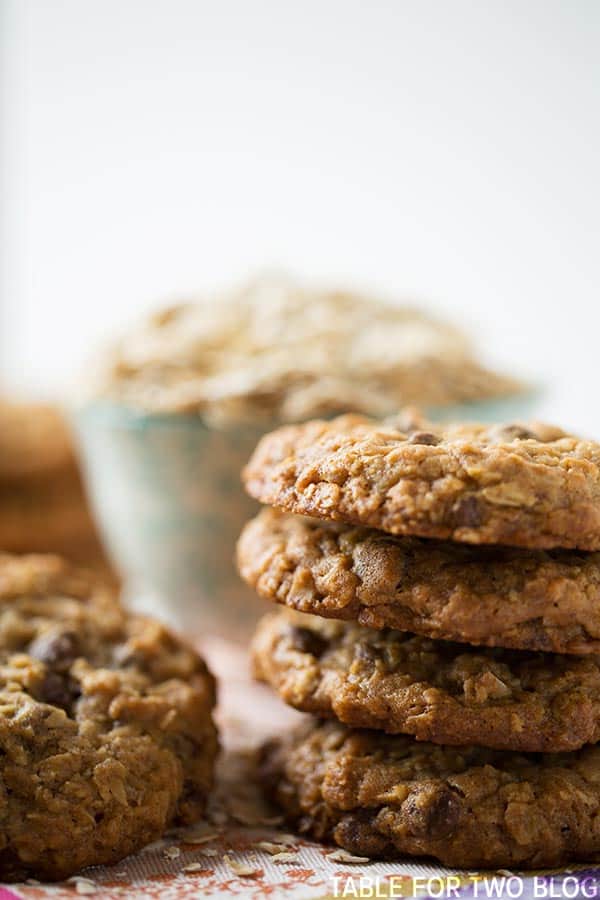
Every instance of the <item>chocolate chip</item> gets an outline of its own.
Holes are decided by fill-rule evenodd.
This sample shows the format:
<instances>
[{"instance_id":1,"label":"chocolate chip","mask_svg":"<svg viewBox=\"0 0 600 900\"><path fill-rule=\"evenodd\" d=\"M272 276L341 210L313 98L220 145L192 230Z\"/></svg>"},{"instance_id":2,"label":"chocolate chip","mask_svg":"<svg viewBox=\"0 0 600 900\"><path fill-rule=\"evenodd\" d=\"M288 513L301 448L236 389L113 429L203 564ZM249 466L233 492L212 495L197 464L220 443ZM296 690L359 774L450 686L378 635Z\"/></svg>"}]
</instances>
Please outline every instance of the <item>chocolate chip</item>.
<instances>
[{"instance_id":1,"label":"chocolate chip","mask_svg":"<svg viewBox=\"0 0 600 900\"><path fill-rule=\"evenodd\" d=\"M41 634L30 645L28 651L30 656L44 663L48 666L59 671L66 671L79 654L79 642L76 634L70 631L54 631Z\"/></svg>"},{"instance_id":2,"label":"chocolate chip","mask_svg":"<svg viewBox=\"0 0 600 900\"><path fill-rule=\"evenodd\" d=\"M440 839L448 836L456 829L460 815L460 802L458 797L451 789L444 786L433 786L427 789L418 790L411 794L402 806L402 814L411 833L416 836L425 836L436 839Z\"/></svg>"},{"instance_id":3,"label":"chocolate chip","mask_svg":"<svg viewBox=\"0 0 600 900\"><path fill-rule=\"evenodd\" d=\"M288 634L294 649L300 652L310 654L318 658L320 657L326 648L327 642L319 635L311 629L297 626L289 626Z\"/></svg>"},{"instance_id":4,"label":"chocolate chip","mask_svg":"<svg viewBox=\"0 0 600 900\"><path fill-rule=\"evenodd\" d=\"M38 691L38 698L43 702L66 709L68 709L80 693L78 686L68 677L52 671L48 671Z\"/></svg>"},{"instance_id":5,"label":"chocolate chip","mask_svg":"<svg viewBox=\"0 0 600 900\"><path fill-rule=\"evenodd\" d=\"M454 519L456 526L476 527L480 525L482 521L481 509L477 498L471 495L460 499L454 508Z\"/></svg>"},{"instance_id":6,"label":"chocolate chip","mask_svg":"<svg viewBox=\"0 0 600 900\"><path fill-rule=\"evenodd\" d=\"M440 443L440 438L431 432L421 431L417 431L410 435L408 442L412 444L418 444L434 446Z\"/></svg>"},{"instance_id":7,"label":"chocolate chip","mask_svg":"<svg viewBox=\"0 0 600 900\"><path fill-rule=\"evenodd\" d=\"M390 857L398 852L391 841L384 835L378 832L374 824L376 812L370 809L360 810L356 809L344 816L335 829L335 837L337 842L347 850L360 856L376 857Z\"/></svg>"}]
</instances>

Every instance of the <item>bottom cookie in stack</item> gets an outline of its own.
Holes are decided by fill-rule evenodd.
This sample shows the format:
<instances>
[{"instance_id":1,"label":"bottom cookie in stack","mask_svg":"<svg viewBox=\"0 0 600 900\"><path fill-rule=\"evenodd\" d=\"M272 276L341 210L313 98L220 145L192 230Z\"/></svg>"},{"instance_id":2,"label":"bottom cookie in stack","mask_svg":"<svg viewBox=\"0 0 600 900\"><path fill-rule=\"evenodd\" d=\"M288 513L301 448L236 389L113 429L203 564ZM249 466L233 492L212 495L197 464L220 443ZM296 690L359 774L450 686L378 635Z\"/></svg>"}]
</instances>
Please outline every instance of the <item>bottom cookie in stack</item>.
<instances>
[{"instance_id":1,"label":"bottom cookie in stack","mask_svg":"<svg viewBox=\"0 0 600 900\"><path fill-rule=\"evenodd\" d=\"M32 875L46 879L64 878L87 866L114 862L157 840L171 823L189 824L201 816L212 782L218 735L211 716L215 701L215 683L203 660L189 647L152 619L126 613L111 590L97 576L68 564L55 555L0 555L0 881L15 880Z\"/></svg>"},{"instance_id":2,"label":"bottom cookie in stack","mask_svg":"<svg viewBox=\"0 0 600 900\"><path fill-rule=\"evenodd\" d=\"M258 626L252 647L255 675L272 685L289 705L322 718L338 718L338 723L317 721L265 748L262 774L270 794L300 831L318 839L333 840L351 853L369 857L395 857L406 854L434 856L447 865L462 867L554 866L575 859L588 859L600 850L600 824L595 813L600 802L600 749L584 744L598 740L600 719L600 664L597 657L581 658L459 645L386 629L377 630L283 610L266 616ZM574 752L539 752L548 749Z\"/></svg>"},{"instance_id":3,"label":"bottom cookie in stack","mask_svg":"<svg viewBox=\"0 0 600 900\"><path fill-rule=\"evenodd\" d=\"M339 723L314 721L301 730L264 748L262 774L270 793L299 831L321 840L332 840L351 853L367 857L396 858L405 854L431 856L450 866L491 868L516 866L526 868L554 867L576 859L589 861L600 851L600 748L594 745L573 753L530 755L473 747L451 747L419 742L404 736L389 736L377 731L353 730Z\"/></svg>"}]
</instances>

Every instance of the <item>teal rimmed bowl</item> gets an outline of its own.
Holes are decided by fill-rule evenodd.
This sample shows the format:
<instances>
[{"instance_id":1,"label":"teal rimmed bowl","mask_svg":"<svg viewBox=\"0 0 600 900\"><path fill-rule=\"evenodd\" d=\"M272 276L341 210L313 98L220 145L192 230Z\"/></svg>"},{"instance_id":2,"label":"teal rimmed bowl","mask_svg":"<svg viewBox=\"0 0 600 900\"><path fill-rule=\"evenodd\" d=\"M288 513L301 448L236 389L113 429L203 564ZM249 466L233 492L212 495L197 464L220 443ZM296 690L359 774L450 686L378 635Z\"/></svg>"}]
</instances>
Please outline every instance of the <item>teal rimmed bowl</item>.
<instances>
[{"instance_id":1,"label":"teal rimmed bowl","mask_svg":"<svg viewBox=\"0 0 600 900\"><path fill-rule=\"evenodd\" d=\"M181 631L191 631L196 637L205 633L241 640L247 638L265 605L238 577L234 562L235 544L243 525L257 510L257 504L245 495L240 482L240 472L264 430L248 426L222 430L207 427L198 416L152 415L99 403L80 410L74 416L74 427L81 449L89 493L108 550L125 581L126 598L133 606L158 616Z\"/></svg>"}]
</instances>

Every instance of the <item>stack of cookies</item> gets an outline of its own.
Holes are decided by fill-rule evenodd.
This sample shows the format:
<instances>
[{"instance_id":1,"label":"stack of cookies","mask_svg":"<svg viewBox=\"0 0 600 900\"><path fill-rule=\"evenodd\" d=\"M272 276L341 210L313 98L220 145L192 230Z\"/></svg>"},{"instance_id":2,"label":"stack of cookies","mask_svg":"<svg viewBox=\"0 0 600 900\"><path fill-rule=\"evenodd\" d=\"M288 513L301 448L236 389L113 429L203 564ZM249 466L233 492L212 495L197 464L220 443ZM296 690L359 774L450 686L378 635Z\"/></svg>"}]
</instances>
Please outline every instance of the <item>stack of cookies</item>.
<instances>
[{"instance_id":1,"label":"stack of cookies","mask_svg":"<svg viewBox=\"0 0 600 900\"><path fill-rule=\"evenodd\" d=\"M272 506L247 525L237 547L240 573L263 596L289 608L267 616L259 625L253 644L254 670L291 705L314 716L300 731L283 737L265 748L263 773L269 789L299 830L365 857L432 856L449 865L461 867L552 866L600 854L600 633L600 552L600 489L600 446L547 426L431 426L413 416L386 426L355 415L282 428L262 438L243 475L250 495Z\"/></svg>"}]
</instances>

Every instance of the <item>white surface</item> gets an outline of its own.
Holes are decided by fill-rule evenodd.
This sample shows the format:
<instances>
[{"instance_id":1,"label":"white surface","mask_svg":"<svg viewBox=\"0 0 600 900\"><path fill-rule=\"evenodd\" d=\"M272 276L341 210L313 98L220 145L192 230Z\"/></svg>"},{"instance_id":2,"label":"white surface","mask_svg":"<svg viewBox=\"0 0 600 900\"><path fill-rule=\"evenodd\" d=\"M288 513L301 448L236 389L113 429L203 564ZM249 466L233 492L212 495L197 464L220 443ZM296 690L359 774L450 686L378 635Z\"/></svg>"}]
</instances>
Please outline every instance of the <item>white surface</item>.
<instances>
[{"instance_id":1,"label":"white surface","mask_svg":"<svg viewBox=\"0 0 600 900\"><path fill-rule=\"evenodd\" d=\"M94 342L165 296L237 280L258 266L285 266L306 277L370 286L395 296L419 298L474 328L490 357L556 385L543 412L572 426L600 434L600 406L597 401L600 264L598 214L600 4L592 0L514 0L498 3L435 0L305 0L301 3L252 0L4 0L4 41L2 302L0 375L13 387L49 391L69 381Z\"/></svg>"}]
</instances>

